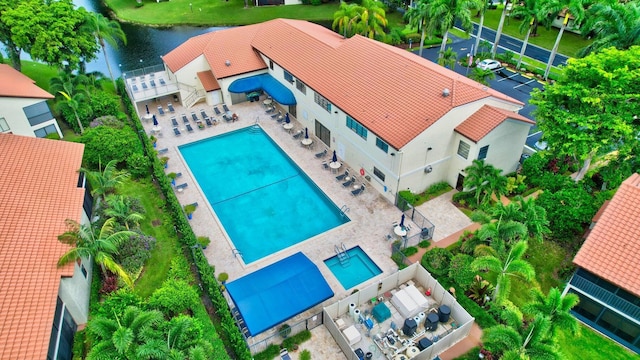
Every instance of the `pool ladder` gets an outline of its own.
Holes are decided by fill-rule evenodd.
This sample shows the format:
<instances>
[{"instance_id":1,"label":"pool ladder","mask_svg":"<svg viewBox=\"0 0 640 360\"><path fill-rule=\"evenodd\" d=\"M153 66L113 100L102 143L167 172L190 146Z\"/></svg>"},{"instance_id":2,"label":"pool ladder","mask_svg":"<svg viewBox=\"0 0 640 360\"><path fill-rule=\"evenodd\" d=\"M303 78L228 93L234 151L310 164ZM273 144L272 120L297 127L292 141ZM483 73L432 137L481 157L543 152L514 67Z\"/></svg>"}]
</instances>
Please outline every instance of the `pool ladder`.
<instances>
[{"instance_id":1,"label":"pool ladder","mask_svg":"<svg viewBox=\"0 0 640 360\"><path fill-rule=\"evenodd\" d=\"M340 209L340 215L343 219L346 215L346 212L347 214L350 210L350 209L345 203Z\"/></svg>"},{"instance_id":2,"label":"pool ladder","mask_svg":"<svg viewBox=\"0 0 640 360\"><path fill-rule=\"evenodd\" d=\"M335 245L334 248L339 260L341 265L344 266L349 263L350 259L350 257L347 251L346 247L344 243L342 243L341 246Z\"/></svg>"},{"instance_id":3,"label":"pool ladder","mask_svg":"<svg viewBox=\"0 0 640 360\"><path fill-rule=\"evenodd\" d=\"M235 257L241 256L239 257L244 261L242 254L239 250L234 248L233 250L232 248L232 252L234 256Z\"/></svg>"}]
</instances>

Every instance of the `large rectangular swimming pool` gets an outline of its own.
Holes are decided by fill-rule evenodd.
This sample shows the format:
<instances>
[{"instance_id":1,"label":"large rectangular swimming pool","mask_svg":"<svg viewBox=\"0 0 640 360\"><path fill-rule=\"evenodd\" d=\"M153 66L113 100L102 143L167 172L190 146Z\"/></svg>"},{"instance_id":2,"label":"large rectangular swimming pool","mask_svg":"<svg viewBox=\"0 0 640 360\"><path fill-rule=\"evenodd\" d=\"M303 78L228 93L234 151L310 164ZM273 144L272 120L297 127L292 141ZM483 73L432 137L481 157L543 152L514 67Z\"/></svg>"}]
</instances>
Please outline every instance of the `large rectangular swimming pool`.
<instances>
[{"instance_id":1,"label":"large rectangular swimming pool","mask_svg":"<svg viewBox=\"0 0 640 360\"><path fill-rule=\"evenodd\" d=\"M245 263L250 263L291 246L349 221L348 217L326 196L267 134L256 125L182 146L178 147L189 168L236 248L240 252Z\"/></svg>"}]
</instances>

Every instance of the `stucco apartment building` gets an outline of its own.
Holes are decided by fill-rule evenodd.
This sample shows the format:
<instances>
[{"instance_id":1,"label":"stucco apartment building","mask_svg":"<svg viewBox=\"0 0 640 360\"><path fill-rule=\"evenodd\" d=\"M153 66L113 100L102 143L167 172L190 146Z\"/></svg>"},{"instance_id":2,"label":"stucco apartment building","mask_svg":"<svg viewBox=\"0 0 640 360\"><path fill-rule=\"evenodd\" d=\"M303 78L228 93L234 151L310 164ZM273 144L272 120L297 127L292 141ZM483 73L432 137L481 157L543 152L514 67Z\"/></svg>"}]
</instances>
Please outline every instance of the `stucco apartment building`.
<instances>
[{"instance_id":1,"label":"stucco apartment building","mask_svg":"<svg viewBox=\"0 0 640 360\"><path fill-rule=\"evenodd\" d=\"M212 106L221 103L230 105L248 101L247 94L258 91L272 98L279 110L287 113L317 138L321 145L336 151L339 158L351 166L356 173L363 173L373 186L389 200L394 201L399 191L409 189L417 193L437 182L444 181L461 189L466 169L474 159L483 159L508 173L516 170L528 131L533 122L517 113L523 103L407 51L357 35L347 39L319 25L299 20L275 19L264 23L216 31L191 38L163 57L165 71L154 78L162 77L175 96L187 107L203 101ZM140 95L134 79L127 79L130 95L137 101L145 100ZM266 114L260 121L273 121ZM157 98L159 94L153 93L148 99Z\"/></svg>"},{"instance_id":2,"label":"stucco apartment building","mask_svg":"<svg viewBox=\"0 0 640 360\"><path fill-rule=\"evenodd\" d=\"M640 175L636 173L623 182L612 199L603 206L594 219L594 224L585 241L576 255L573 262L578 268L563 292L576 293L580 298L580 302L573 310L573 314L582 322L636 352L640 353L640 220Z\"/></svg>"},{"instance_id":3,"label":"stucco apartment building","mask_svg":"<svg viewBox=\"0 0 640 360\"><path fill-rule=\"evenodd\" d=\"M85 178L79 173L84 149L83 144L0 133L0 152L3 156L0 165L3 183L0 193L0 305L0 358L4 360L15 359L70 359L74 334L78 326L87 323L92 266L85 260L57 268L57 260L69 247L57 240L57 236L67 231L65 220L70 219L80 223L88 223L91 206L91 199L85 189Z\"/></svg>"},{"instance_id":4,"label":"stucco apartment building","mask_svg":"<svg viewBox=\"0 0 640 360\"><path fill-rule=\"evenodd\" d=\"M47 103L48 98L53 100L54 96L36 85L35 81L6 64L0 64L0 132L33 137L44 137L48 134L55 133L62 138L62 133Z\"/></svg>"}]
</instances>

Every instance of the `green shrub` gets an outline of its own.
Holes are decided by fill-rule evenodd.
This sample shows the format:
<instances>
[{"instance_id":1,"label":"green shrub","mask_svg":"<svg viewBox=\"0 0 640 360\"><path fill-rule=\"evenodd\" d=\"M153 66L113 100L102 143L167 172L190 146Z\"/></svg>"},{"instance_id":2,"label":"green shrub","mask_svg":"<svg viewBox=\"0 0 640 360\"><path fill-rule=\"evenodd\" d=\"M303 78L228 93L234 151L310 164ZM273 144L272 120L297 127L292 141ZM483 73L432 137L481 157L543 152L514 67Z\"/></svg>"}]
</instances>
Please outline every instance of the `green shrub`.
<instances>
[{"instance_id":1,"label":"green shrub","mask_svg":"<svg viewBox=\"0 0 640 360\"><path fill-rule=\"evenodd\" d=\"M422 240L422 241L418 243L418 247L423 248L428 248L430 245L430 241L428 240Z\"/></svg>"},{"instance_id":2,"label":"green shrub","mask_svg":"<svg viewBox=\"0 0 640 360\"><path fill-rule=\"evenodd\" d=\"M417 45L415 46L419 45L421 38L421 34L417 33L412 33L405 35L405 39L406 43L412 42L412 44Z\"/></svg>"},{"instance_id":3,"label":"green shrub","mask_svg":"<svg viewBox=\"0 0 640 360\"><path fill-rule=\"evenodd\" d=\"M170 268L167 277L168 279L181 280L188 282L186 283L195 284L195 278L185 257L178 256L172 259Z\"/></svg>"},{"instance_id":4,"label":"green shrub","mask_svg":"<svg viewBox=\"0 0 640 360\"><path fill-rule=\"evenodd\" d=\"M132 306L140 308L144 308L142 299L132 291L127 288L122 288L109 294L95 310L92 315L109 318L113 318L115 314L123 314L126 308Z\"/></svg>"},{"instance_id":5,"label":"green shrub","mask_svg":"<svg viewBox=\"0 0 640 360\"><path fill-rule=\"evenodd\" d=\"M473 281L474 277L476 274L471 268L471 264L474 258L472 256L464 254L456 254L451 260L448 275L454 282L458 284L461 289L466 291L469 287Z\"/></svg>"},{"instance_id":6,"label":"green shrub","mask_svg":"<svg viewBox=\"0 0 640 360\"><path fill-rule=\"evenodd\" d=\"M418 251L419 250L415 247L411 246L412 247L408 247L402 250L402 253L407 257L409 257L417 253Z\"/></svg>"},{"instance_id":7,"label":"green shrub","mask_svg":"<svg viewBox=\"0 0 640 360\"><path fill-rule=\"evenodd\" d=\"M151 256L151 252L155 246L156 242L156 238L140 233L136 233L136 235L130 236L128 240L124 242L118 249L118 254L113 258L130 274L138 274L146 262Z\"/></svg>"},{"instance_id":8,"label":"green shrub","mask_svg":"<svg viewBox=\"0 0 640 360\"><path fill-rule=\"evenodd\" d=\"M223 272L218 275L218 282L219 280L222 284L223 283L227 281L229 277L228 273L224 272Z\"/></svg>"},{"instance_id":9,"label":"green shrub","mask_svg":"<svg viewBox=\"0 0 640 360\"><path fill-rule=\"evenodd\" d=\"M403 190L398 193L399 197L407 201L407 203L411 204L412 205L415 203L416 199L415 195L410 191L408 190Z\"/></svg>"},{"instance_id":10,"label":"green shrub","mask_svg":"<svg viewBox=\"0 0 640 360\"><path fill-rule=\"evenodd\" d=\"M422 266L426 269L432 274L438 276L446 276L448 272L449 267L452 256L451 252L449 250L441 248L433 248L425 253L422 258L421 262Z\"/></svg>"},{"instance_id":11,"label":"green shrub","mask_svg":"<svg viewBox=\"0 0 640 360\"><path fill-rule=\"evenodd\" d=\"M200 299L198 294L192 285L183 280L168 279L163 283L162 287L156 290L150 297L148 302L150 306L161 311L167 316L172 317L178 314L182 314L196 306Z\"/></svg>"},{"instance_id":12,"label":"green shrub","mask_svg":"<svg viewBox=\"0 0 640 360\"><path fill-rule=\"evenodd\" d=\"M272 360L278 356L280 352L280 348L278 345L272 344L271 344L263 351L254 355L253 358L255 360Z\"/></svg>"},{"instance_id":13,"label":"green shrub","mask_svg":"<svg viewBox=\"0 0 640 360\"><path fill-rule=\"evenodd\" d=\"M300 360L311 360L311 354L309 350L308 349L304 349L306 350L301 351L300 356Z\"/></svg>"},{"instance_id":14,"label":"green shrub","mask_svg":"<svg viewBox=\"0 0 640 360\"><path fill-rule=\"evenodd\" d=\"M134 178L138 179L146 177L149 173L149 167L150 163L147 157L140 153L134 153L126 159L126 165L129 172Z\"/></svg>"},{"instance_id":15,"label":"green shrub","mask_svg":"<svg viewBox=\"0 0 640 360\"><path fill-rule=\"evenodd\" d=\"M92 118L96 118L104 116L114 116L119 112L120 108L120 104L119 97L116 96L104 91L94 91L89 98L89 103L91 107L92 113Z\"/></svg>"},{"instance_id":16,"label":"green shrub","mask_svg":"<svg viewBox=\"0 0 640 360\"><path fill-rule=\"evenodd\" d=\"M105 164L112 160L116 160L120 164L124 163L133 153L142 153L142 149L140 141L136 133L129 126L119 129L103 126L94 128L89 129L79 138L79 142L84 143L85 147L83 159L86 167L93 170L99 168L99 163Z\"/></svg>"},{"instance_id":17,"label":"green shrub","mask_svg":"<svg viewBox=\"0 0 640 360\"><path fill-rule=\"evenodd\" d=\"M299 345L308 340L311 338L311 333L309 330L305 330L290 337L289 337L282 342L282 346L283 348L292 349L295 345Z\"/></svg>"},{"instance_id":18,"label":"green shrub","mask_svg":"<svg viewBox=\"0 0 640 360\"><path fill-rule=\"evenodd\" d=\"M495 319L488 311L484 309L475 302L466 296L462 295L456 298L457 302L473 317L475 318L475 322L482 328L485 329L497 325L497 321Z\"/></svg>"}]
</instances>

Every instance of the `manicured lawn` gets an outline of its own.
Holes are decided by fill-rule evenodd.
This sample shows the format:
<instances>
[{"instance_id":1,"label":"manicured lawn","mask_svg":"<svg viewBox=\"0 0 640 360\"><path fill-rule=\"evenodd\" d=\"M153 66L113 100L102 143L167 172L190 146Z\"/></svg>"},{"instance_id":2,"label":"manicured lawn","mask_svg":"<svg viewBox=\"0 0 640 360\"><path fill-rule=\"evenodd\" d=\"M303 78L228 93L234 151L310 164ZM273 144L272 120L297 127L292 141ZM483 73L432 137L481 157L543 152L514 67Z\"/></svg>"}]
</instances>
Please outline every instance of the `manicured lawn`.
<instances>
[{"instance_id":1,"label":"manicured lawn","mask_svg":"<svg viewBox=\"0 0 640 360\"><path fill-rule=\"evenodd\" d=\"M548 292L550 288L557 287L561 289L564 287L563 279L558 279L557 276L558 269L562 267L567 255L565 250L552 241L545 241L541 243L534 241L528 241L529 247L526 254L527 259L532 265L536 272L536 277L541 289L544 293Z\"/></svg>"},{"instance_id":2,"label":"manicured lawn","mask_svg":"<svg viewBox=\"0 0 640 360\"><path fill-rule=\"evenodd\" d=\"M591 41L584 39L579 35L566 31L565 30L559 48L559 52L570 57L574 57L578 50L588 45ZM538 26L538 36L534 37L530 37L529 42L547 49L552 49L558 33L558 28L552 27L548 30L542 26ZM497 29L501 15L502 7L497 8L499 9L486 11L484 26L494 29ZM509 22L505 21L503 31L504 33L523 40L526 34L520 34L518 29L521 22L520 20L511 19ZM479 23L479 17L472 20Z\"/></svg>"},{"instance_id":3,"label":"manicured lawn","mask_svg":"<svg viewBox=\"0 0 640 360\"><path fill-rule=\"evenodd\" d=\"M49 80L54 77L58 74L58 70L54 67L45 64L29 61L22 61L22 73L30 78L35 81L37 86L49 92Z\"/></svg>"},{"instance_id":4,"label":"manicured lawn","mask_svg":"<svg viewBox=\"0 0 640 360\"><path fill-rule=\"evenodd\" d=\"M156 25L174 25L179 24L188 25L226 26L252 24L262 22L276 18L286 18L316 21L333 19L333 13L338 9L339 3L332 3L316 6L296 5L255 7L251 5L254 1L249 1L249 9L244 9L244 0L217 1L205 0L175 1L164 1L157 3L153 1L143 1L144 7L136 8L136 2L132 0L106 0L107 5L112 8L120 19L137 23ZM192 11L189 5L192 4Z\"/></svg>"},{"instance_id":5,"label":"manicured lawn","mask_svg":"<svg viewBox=\"0 0 640 360\"><path fill-rule=\"evenodd\" d=\"M162 282L164 281L171 265L171 259L179 253L179 249L178 240L167 216L161 209L163 204L155 188L149 179L145 179L135 181L129 180L119 187L118 192L123 195L139 198L146 212L145 218L140 224L143 233L155 237L157 241L151 257L148 261L142 274L135 284L135 290L137 294L145 298L149 296L155 290L161 287Z\"/></svg>"},{"instance_id":6,"label":"manicured lawn","mask_svg":"<svg viewBox=\"0 0 640 360\"><path fill-rule=\"evenodd\" d=\"M629 360L640 359L640 355L635 354L627 350L616 343L602 336L588 327L581 325L580 335L574 336L568 333L560 332L558 335L558 343L564 359L569 360L604 359Z\"/></svg>"}]
</instances>

